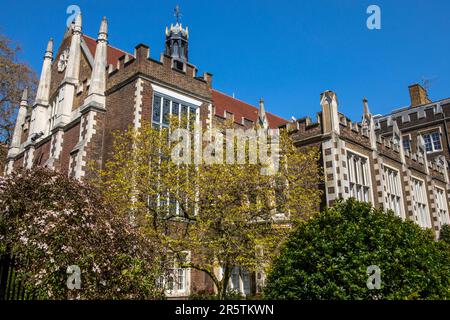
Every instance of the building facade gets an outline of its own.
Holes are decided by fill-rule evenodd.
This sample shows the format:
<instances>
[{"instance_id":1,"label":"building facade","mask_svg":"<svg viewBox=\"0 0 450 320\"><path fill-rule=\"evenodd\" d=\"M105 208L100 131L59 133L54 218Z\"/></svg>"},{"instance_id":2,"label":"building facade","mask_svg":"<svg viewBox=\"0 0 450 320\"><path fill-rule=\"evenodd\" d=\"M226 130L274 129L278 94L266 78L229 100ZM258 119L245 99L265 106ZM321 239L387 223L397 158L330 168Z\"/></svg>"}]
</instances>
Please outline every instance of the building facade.
<instances>
[{"instance_id":1,"label":"building facade","mask_svg":"<svg viewBox=\"0 0 450 320\"><path fill-rule=\"evenodd\" d=\"M426 90L418 85L410 86L411 105L385 116L375 116L370 113L367 99L363 101L363 116L361 122L353 122L338 111L338 101L335 92L327 91L321 95L321 109L314 123L309 117L289 122L266 111L262 99L258 108L213 89L211 74L207 72L197 76L197 67L188 61L189 30L178 21L165 30L165 50L158 61L150 57L150 47L140 43L131 54L110 45L107 20L103 18L96 40L83 33L81 13L66 30L60 46L55 51L53 40L49 41L45 51L39 85L34 104L28 107L27 91L23 93L5 168L7 174L18 168L48 167L82 180L92 174L89 164L93 162L100 169L113 153L113 132L141 127L145 122L157 127L168 126L168 114L184 115L207 126L232 119L236 127L250 128L258 124L266 128L286 127L291 133L298 147L317 146L321 153L320 164L324 171L323 194L323 206L332 205L338 199L355 198L392 211L401 218L412 220L424 228L431 228L437 236L442 225L450 223L448 204L450 187L449 176L450 144L448 130L450 119L450 99L432 102L428 98ZM212 284L203 272L178 268L174 262L173 279L169 282L170 296L181 298L194 292L212 289ZM258 284L257 275L235 268L231 278L231 287L245 294L255 291Z\"/></svg>"},{"instance_id":2,"label":"building facade","mask_svg":"<svg viewBox=\"0 0 450 320\"><path fill-rule=\"evenodd\" d=\"M392 210L398 217L414 221L422 227L432 229L437 237L442 226L450 223L449 210L449 139L447 127L450 120L450 99L432 102L428 97L426 90L417 84L409 87L411 100L411 105L384 116L379 115L375 116L370 113L367 99L363 99L363 114L361 122L354 122L338 111L338 100L335 92L327 91L321 95L321 111L317 115L317 121L313 123L309 117L290 122L286 126L294 138L296 144L300 147L315 145L321 152L321 166L324 172L323 195L323 206L331 206L338 199L355 198L386 210Z\"/></svg>"},{"instance_id":3,"label":"building facade","mask_svg":"<svg viewBox=\"0 0 450 320\"><path fill-rule=\"evenodd\" d=\"M100 168L108 161L113 151L113 133L139 127L146 123L159 127L167 126L168 115L173 114L185 115L204 125L211 125L232 119L236 127L249 128L259 124L265 127L276 128L287 121L265 111L263 100L258 108L216 90L212 87L212 74L207 72L197 76L197 67L188 61L188 47L189 31L178 22L165 29L165 50L157 61L150 57L150 48L143 44L136 45L133 55L110 45L107 19L102 19L97 40L83 33L81 12L66 31L59 47L55 51L53 38L49 40L45 51L39 85L34 104L28 107L28 94L25 90L20 104L12 141L9 147L5 172L9 174L20 168L30 169L39 166L62 172L78 179L86 179L92 172L91 162ZM214 286L202 272L177 268L174 262L173 276L168 294L173 297L186 297L192 292L209 289ZM243 281L235 278L233 273L233 284L247 290L249 278Z\"/></svg>"}]
</instances>

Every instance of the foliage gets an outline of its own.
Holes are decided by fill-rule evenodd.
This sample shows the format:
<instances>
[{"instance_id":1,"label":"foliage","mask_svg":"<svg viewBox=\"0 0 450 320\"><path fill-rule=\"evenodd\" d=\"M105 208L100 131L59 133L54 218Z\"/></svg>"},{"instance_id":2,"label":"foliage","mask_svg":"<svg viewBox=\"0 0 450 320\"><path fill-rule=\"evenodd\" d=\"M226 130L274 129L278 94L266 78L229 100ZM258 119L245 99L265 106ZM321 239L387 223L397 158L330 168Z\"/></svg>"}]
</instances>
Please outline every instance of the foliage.
<instances>
[{"instance_id":1,"label":"foliage","mask_svg":"<svg viewBox=\"0 0 450 320\"><path fill-rule=\"evenodd\" d=\"M404 222L390 212L386 213L367 204L350 199L324 211L301 225L285 244L268 277L268 283L265 293L268 298L275 299L444 299L450 298L450 254L441 243L435 241L430 230L423 230L411 221ZM369 290L366 284L368 280L367 270L368 266L378 266L381 270L381 289Z\"/></svg>"},{"instance_id":2,"label":"foliage","mask_svg":"<svg viewBox=\"0 0 450 320\"><path fill-rule=\"evenodd\" d=\"M7 154L7 150L8 150L6 145L1 142L0 143L0 176L2 176L4 172L3 171L4 167L5 169Z\"/></svg>"},{"instance_id":3,"label":"foliage","mask_svg":"<svg viewBox=\"0 0 450 320\"><path fill-rule=\"evenodd\" d=\"M445 243L450 245L450 225L444 225L441 227L439 240L445 242Z\"/></svg>"},{"instance_id":4,"label":"foliage","mask_svg":"<svg viewBox=\"0 0 450 320\"><path fill-rule=\"evenodd\" d=\"M98 191L92 187L58 173L44 169L19 172L0 180L0 241L3 252L14 254L17 264L16 269L30 291L32 289L38 299L145 299L161 297L162 291L157 284L160 273L158 248L144 237L126 218L116 215L104 202ZM79 266L81 270L81 289L70 291L66 285L68 277L67 268L73 265Z\"/></svg>"},{"instance_id":5,"label":"foliage","mask_svg":"<svg viewBox=\"0 0 450 320\"><path fill-rule=\"evenodd\" d=\"M30 98L35 91L37 80L35 72L26 64L19 61L18 56L21 50L19 46L14 43L5 36L0 34L0 142L9 143L14 129L15 120L14 116L21 99L23 91L27 86Z\"/></svg>"},{"instance_id":6,"label":"foliage","mask_svg":"<svg viewBox=\"0 0 450 320\"><path fill-rule=\"evenodd\" d=\"M207 163L203 161L188 163L175 163L172 158L173 142L169 143L169 133L186 125L171 118L171 129L156 129L146 125L136 131L130 130L124 134L116 135L113 155L100 175L100 184L110 204L123 214L132 211L140 222L146 225L147 235L175 254L182 267L191 268L205 272L213 281L220 298L225 298L228 291L228 284L233 267L240 267L250 271L260 270L270 263L280 242L289 232L286 223L296 224L317 210L321 194L316 187L319 179L317 167L318 153L314 147L301 152L294 146L287 133L283 132L280 139L280 168L275 175L263 175L260 170L268 163L250 164L239 164ZM203 129L195 133L191 131L192 138L205 133ZM230 128L228 123L219 128L222 132ZM187 153L194 154L195 148L192 143ZM280 212L283 219L281 223L275 218ZM187 251L191 257L187 259L181 255Z\"/></svg>"}]
</instances>

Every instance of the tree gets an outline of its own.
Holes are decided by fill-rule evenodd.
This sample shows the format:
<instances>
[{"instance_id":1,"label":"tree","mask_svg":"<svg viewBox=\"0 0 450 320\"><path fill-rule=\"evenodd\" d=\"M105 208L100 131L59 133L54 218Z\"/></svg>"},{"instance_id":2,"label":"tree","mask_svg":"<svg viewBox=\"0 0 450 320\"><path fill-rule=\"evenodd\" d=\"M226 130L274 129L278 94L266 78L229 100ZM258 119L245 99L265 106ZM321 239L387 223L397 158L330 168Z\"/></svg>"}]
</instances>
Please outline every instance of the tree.
<instances>
[{"instance_id":1,"label":"tree","mask_svg":"<svg viewBox=\"0 0 450 320\"><path fill-rule=\"evenodd\" d=\"M285 244L268 277L268 283L265 293L268 298L275 299L412 299L450 299L450 254L440 242L436 242L430 230L424 230L411 221L403 221L392 213L373 208L368 204L349 199L316 215L310 220L300 225ZM372 270L367 271L369 266L377 266L381 272L381 286L372 290L368 289L367 282L375 284Z\"/></svg>"},{"instance_id":2,"label":"tree","mask_svg":"<svg viewBox=\"0 0 450 320\"><path fill-rule=\"evenodd\" d=\"M448 224L444 225L443 225L440 231L440 235L439 240L444 242L448 244L450 244L450 225L446 225Z\"/></svg>"},{"instance_id":3,"label":"tree","mask_svg":"<svg viewBox=\"0 0 450 320\"><path fill-rule=\"evenodd\" d=\"M3 174L3 170L5 166L7 157L7 145L6 145L1 142L0 143L0 176L4 175Z\"/></svg>"},{"instance_id":4,"label":"tree","mask_svg":"<svg viewBox=\"0 0 450 320\"><path fill-rule=\"evenodd\" d=\"M26 64L20 61L18 57L21 50L20 46L14 43L5 36L0 34L0 141L9 144L14 129L15 121L15 114L21 99L23 90L28 87L29 93L29 97L33 96L37 82L37 78L35 72Z\"/></svg>"},{"instance_id":5,"label":"tree","mask_svg":"<svg viewBox=\"0 0 450 320\"><path fill-rule=\"evenodd\" d=\"M16 262L14 267L27 288L39 299L149 299L162 297L162 291L158 283L161 272L158 248L141 234L128 220L115 214L104 202L98 190L86 184L46 169L37 169L33 171L16 172L11 176L0 178L0 246L2 254L13 254ZM67 284L69 266L72 273L80 269L81 290L69 290Z\"/></svg>"},{"instance_id":6,"label":"tree","mask_svg":"<svg viewBox=\"0 0 450 320\"><path fill-rule=\"evenodd\" d=\"M102 190L106 190L105 196L116 210L125 214L131 212L147 225L147 234L172 252L184 268L192 268L206 273L214 284L219 298L226 298L228 291L228 285L233 268L240 267L250 272L257 271L270 263L280 242L289 232L288 224L294 224L312 214L319 207L320 193L317 188L319 177L317 166L318 154L317 149L309 148L301 152L294 146L287 133L283 132L280 137L280 169L272 175L262 174L262 169L267 168L268 162L251 163L247 160L239 164L224 164L220 159L223 150L219 151L226 144L214 139L208 139L212 131L203 130L188 133L191 143L178 137L174 140L170 133L186 125L172 119L171 129L156 129L146 125L139 130L132 130L116 136L113 156L100 173ZM175 154L186 159L193 159L197 147L193 143L199 136L204 138L202 145L204 159L181 163L174 160L174 151L180 144L187 147ZM209 143L214 143L217 148L209 154ZM233 150L237 151L239 143L235 136ZM219 128L222 133L229 129L229 124ZM252 145L246 144L245 151L249 152ZM283 218L281 222L275 218L281 213ZM215 159L205 160L207 154ZM185 258L186 252L190 252L190 258Z\"/></svg>"}]
</instances>

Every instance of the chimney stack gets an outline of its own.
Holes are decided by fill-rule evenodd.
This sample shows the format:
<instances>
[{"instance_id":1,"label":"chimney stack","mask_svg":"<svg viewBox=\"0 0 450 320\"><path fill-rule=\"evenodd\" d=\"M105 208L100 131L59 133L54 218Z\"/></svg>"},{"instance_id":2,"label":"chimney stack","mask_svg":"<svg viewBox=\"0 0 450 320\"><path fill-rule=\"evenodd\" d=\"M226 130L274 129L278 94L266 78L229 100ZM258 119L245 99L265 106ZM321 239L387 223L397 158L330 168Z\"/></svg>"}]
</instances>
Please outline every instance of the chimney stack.
<instances>
[{"instance_id":1,"label":"chimney stack","mask_svg":"<svg viewBox=\"0 0 450 320\"><path fill-rule=\"evenodd\" d=\"M409 86L409 91L411 103L411 108L430 103L433 102L428 98L428 94L426 89L424 88L419 84L416 84Z\"/></svg>"}]
</instances>

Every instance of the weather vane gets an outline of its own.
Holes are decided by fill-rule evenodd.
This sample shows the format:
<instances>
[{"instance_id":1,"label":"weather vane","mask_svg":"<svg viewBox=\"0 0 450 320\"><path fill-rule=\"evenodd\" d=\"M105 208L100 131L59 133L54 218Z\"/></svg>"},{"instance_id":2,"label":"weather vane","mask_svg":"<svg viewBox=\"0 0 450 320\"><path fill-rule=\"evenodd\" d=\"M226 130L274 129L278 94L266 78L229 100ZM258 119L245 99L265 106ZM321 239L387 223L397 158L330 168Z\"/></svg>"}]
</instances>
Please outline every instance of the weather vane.
<instances>
[{"instance_id":1,"label":"weather vane","mask_svg":"<svg viewBox=\"0 0 450 320\"><path fill-rule=\"evenodd\" d=\"M179 23L182 15L181 13L180 6L177 4L174 10L174 15L176 18L176 22Z\"/></svg>"}]
</instances>

